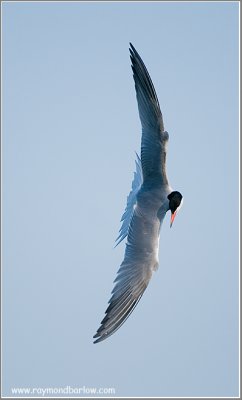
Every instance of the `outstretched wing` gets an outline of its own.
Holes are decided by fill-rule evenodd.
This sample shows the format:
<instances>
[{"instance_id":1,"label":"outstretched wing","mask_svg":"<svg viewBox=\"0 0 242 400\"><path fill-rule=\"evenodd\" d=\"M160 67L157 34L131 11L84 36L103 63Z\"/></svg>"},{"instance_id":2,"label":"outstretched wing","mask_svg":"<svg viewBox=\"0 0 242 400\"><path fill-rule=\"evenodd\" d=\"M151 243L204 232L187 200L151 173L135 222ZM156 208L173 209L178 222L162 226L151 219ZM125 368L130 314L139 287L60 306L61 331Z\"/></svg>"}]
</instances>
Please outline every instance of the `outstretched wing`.
<instances>
[{"instance_id":1,"label":"outstretched wing","mask_svg":"<svg viewBox=\"0 0 242 400\"><path fill-rule=\"evenodd\" d=\"M122 325L132 312L142 296L151 278L153 271L157 268L158 262L157 257L160 225L160 221L156 214L153 219L147 218L143 213L144 208L139 206L139 200L134 211L129 230L124 259L120 267L115 281L115 285L112 294L104 319L101 321L101 325L94 337L98 339L93 343L97 343L109 337Z\"/></svg>"},{"instance_id":2,"label":"outstretched wing","mask_svg":"<svg viewBox=\"0 0 242 400\"><path fill-rule=\"evenodd\" d=\"M125 211L121 219L122 224L120 229L119 231L119 235L116 240L117 244L116 242L115 248L128 234L129 226L131 221L136 203L136 200L137 194L141 186L143 181L142 172L141 162L140 158L136 152L137 160L135 160L136 167L136 171L134 172L134 176L132 184L132 188L127 198L127 203Z\"/></svg>"},{"instance_id":3,"label":"outstretched wing","mask_svg":"<svg viewBox=\"0 0 242 400\"><path fill-rule=\"evenodd\" d=\"M168 184L168 181L166 173L166 144L168 140L168 134L164 129L163 119L158 100L152 81L146 68L140 56L132 44L130 42L130 56L132 64L133 75L134 79L139 112L142 128L141 153L141 157L143 176L144 181L148 179L158 178L162 184Z\"/></svg>"},{"instance_id":4,"label":"outstretched wing","mask_svg":"<svg viewBox=\"0 0 242 400\"><path fill-rule=\"evenodd\" d=\"M153 271L158 267L158 247L160 226L167 210L165 202L163 208L156 204L152 193L143 187L138 191L138 180L128 198L127 205L118 241L128 235L124 259L119 269L106 313L97 332L94 336L96 343L108 338L122 325L132 312L142 296L151 278ZM143 181L154 182L154 178L164 184L168 184L165 167L166 151L166 144L169 136L164 130L164 126L158 100L151 80L144 64L134 47L130 44L130 51L139 111L142 127L141 155L142 173Z\"/></svg>"}]
</instances>

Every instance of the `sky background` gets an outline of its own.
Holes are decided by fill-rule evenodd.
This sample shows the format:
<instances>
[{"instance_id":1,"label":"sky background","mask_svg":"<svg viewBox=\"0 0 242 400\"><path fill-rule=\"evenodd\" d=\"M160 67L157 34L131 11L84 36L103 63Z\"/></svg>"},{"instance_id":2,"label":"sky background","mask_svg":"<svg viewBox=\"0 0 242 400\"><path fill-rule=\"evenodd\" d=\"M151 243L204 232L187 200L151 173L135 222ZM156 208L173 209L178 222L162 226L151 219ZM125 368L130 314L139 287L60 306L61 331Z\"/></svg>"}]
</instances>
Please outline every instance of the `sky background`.
<instances>
[{"instance_id":1,"label":"sky background","mask_svg":"<svg viewBox=\"0 0 242 400\"><path fill-rule=\"evenodd\" d=\"M238 2L107 3L49 2L37 3L6 2L2 5L3 97L2 178L3 282L3 395L12 396L11 387L114 387L118 396L238 396L238 140ZM137 308L120 330L104 342L94 345L92 340L106 309L117 270L123 259L124 243L113 249L133 176L135 151L140 151L141 132L128 51L129 42L133 43L142 57L150 73L158 95L166 128L170 136L167 164L170 185L184 195L184 205L170 230L168 215L163 224L160 239L160 265Z\"/></svg>"}]
</instances>

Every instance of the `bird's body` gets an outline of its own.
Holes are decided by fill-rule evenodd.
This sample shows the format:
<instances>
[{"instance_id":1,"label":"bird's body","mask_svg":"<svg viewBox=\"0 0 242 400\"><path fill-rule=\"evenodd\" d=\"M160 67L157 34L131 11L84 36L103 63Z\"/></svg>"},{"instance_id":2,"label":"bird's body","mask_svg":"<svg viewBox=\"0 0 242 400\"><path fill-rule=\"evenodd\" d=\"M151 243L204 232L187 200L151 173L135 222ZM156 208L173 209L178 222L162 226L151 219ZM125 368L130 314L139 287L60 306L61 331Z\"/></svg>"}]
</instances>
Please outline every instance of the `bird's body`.
<instances>
[{"instance_id":1,"label":"bird's body","mask_svg":"<svg viewBox=\"0 0 242 400\"><path fill-rule=\"evenodd\" d=\"M151 278L153 272L158 266L158 256L160 228L167 211L172 210L171 225L183 198L179 192L173 192L169 184L166 172L166 162L167 144L169 136L165 130L159 104L152 81L144 64L134 47L130 44L131 59L137 99L142 128L141 151L141 160L137 155L136 170L131 191L128 197L126 210L122 218L122 225L117 240L117 244L127 237L124 259L119 269L112 294L106 314L94 338L98 338L94 343L100 342L110 336L123 324L135 307L143 294Z\"/></svg>"}]
</instances>

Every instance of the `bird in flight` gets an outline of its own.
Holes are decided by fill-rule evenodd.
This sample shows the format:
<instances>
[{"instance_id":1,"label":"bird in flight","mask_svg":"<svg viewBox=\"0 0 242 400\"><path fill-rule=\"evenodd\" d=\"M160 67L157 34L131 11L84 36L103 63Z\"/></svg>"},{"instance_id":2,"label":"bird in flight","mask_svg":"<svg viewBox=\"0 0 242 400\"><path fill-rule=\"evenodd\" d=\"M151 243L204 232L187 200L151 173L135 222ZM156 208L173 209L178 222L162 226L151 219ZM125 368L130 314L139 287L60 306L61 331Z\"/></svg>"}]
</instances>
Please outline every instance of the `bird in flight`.
<instances>
[{"instance_id":1,"label":"bird in flight","mask_svg":"<svg viewBox=\"0 0 242 400\"><path fill-rule=\"evenodd\" d=\"M176 215L182 204L183 197L180 192L174 191L169 184L166 172L166 161L167 145L169 136L164 127L163 118L154 86L145 65L134 46L130 43L130 55L139 113L142 127L141 148L141 158L137 154L136 167L131 191L127 199L127 205L121 220L122 223L116 245L127 237L124 259L118 271L114 286L107 310L99 328L94 336L96 343L103 341L117 331L130 315L141 298L150 281L152 274L158 267L158 256L160 228L167 211L171 211L170 227L172 225Z\"/></svg>"}]
</instances>

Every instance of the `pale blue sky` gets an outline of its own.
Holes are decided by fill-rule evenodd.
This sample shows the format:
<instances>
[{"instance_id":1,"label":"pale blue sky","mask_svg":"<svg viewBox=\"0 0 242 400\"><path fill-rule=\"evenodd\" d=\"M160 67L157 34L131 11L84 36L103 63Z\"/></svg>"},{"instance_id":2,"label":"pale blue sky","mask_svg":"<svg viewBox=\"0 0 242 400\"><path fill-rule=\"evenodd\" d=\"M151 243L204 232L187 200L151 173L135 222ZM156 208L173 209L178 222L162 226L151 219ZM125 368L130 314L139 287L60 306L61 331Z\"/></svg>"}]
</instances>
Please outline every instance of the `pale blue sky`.
<instances>
[{"instance_id":1,"label":"pale blue sky","mask_svg":"<svg viewBox=\"0 0 242 400\"><path fill-rule=\"evenodd\" d=\"M3 162L3 394L11 396L11 387L114 387L118 396L238 396L238 2L122 3L54 3L4 2L3 7ZM166 128L170 135L168 159L168 174L172 187L184 194L184 205L170 230L168 215L163 224L160 241L160 266L136 310L118 332L103 343L93 345L92 338L104 314L118 267L123 259L124 243L113 249L134 170L135 151L140 151L140 126L128 50L129 41L135 45L149 70L158 94Z\"/></svg>"}]
</instances>

